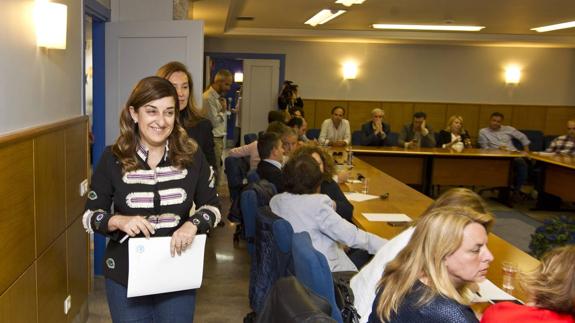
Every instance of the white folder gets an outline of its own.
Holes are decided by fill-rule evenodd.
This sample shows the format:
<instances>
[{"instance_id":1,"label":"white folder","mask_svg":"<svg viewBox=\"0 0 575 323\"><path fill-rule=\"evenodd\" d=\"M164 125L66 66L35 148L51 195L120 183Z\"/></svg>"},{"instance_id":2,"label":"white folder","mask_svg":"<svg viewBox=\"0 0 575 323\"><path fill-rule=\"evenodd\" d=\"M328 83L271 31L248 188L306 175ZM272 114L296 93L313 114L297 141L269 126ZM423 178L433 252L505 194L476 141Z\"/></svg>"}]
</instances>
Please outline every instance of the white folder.
<instances>
[{"instance_id":1,"label":"white folder","mask_svg":"<svg viewBox=\"0 0 575 323\"><path fill-rule=\"evenodd\" d=\"M132 297L164 293L199 288L201 285L203 273L205 244L206 240L206 235L196 235L191 246L189 247L179 255L171 256L170 251L170 245L171 237L141 238L129 238L129 272L127 294L128 298Z\"/></svg>"}]
</instances>

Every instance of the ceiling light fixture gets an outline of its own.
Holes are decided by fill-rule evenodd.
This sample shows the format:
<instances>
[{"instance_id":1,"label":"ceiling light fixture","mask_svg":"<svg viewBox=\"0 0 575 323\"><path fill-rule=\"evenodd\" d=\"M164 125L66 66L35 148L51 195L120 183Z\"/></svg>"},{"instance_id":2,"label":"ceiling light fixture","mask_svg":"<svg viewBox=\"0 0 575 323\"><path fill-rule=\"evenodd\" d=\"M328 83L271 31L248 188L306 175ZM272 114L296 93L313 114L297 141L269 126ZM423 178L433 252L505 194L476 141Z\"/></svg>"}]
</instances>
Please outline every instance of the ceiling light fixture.
<instances>
[{"instance_id":1,"label":"ceiling light fixture","mask_svg":"<svg viewBox=\"0 0 575 323\"><path fill-rule=\"evenodd\" d=\"M349 7L355 4L361 4L366 0L337 0L336 2L337 4L341 4L347 7Z\"/></svg>"},{"instance_id":2,"label":"ceiling light fixture","mask_svg":"<svg viewBox=\"0 0 575 323\"><path fill-rule=\"evenodd\" d=\"M551 25L534 28L530 29L539 32L545 32L563 29L571 28L575 27L575 21L570 21L572 22L568 22Z\"/></svg>"},{"instance_id":3,"label":"ceiling light fixture","mask_svg":"<svg viewBox=\"0 0 575 323\"><path fill-rule=\"evenodd\" d=\"M304 23L315 27L317 25L323 24L333 19L346 12L346 10L335 10L323 9L311 18Z\"/></svg>"},{"instance_id":4,"label":"ceiling light fixture","mask_svg":"<svg viewBox=\"0 0 575 323\"><path fill-rule=\"evenodd\" d=\"M479 31L486 27L482 26L473 26L451 25L418 25L396 24L373 24L372 27L376 29L383 29L406 30L417 30L440 31Z\"/></svg>"}]
</instances>

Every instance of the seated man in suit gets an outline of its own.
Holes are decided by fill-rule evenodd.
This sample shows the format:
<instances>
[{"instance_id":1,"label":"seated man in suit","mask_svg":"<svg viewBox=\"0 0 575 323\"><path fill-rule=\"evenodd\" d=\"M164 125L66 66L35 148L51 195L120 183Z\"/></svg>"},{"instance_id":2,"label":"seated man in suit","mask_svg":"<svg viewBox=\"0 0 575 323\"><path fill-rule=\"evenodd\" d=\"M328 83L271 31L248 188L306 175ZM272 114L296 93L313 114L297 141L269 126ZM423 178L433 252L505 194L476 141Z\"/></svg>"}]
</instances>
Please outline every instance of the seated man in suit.
<instances>
[{"instance_id":1,"label":"seated man in suit","mask_svg":"<svg viewBox=\"0 0 575 323\"><path fill-rule=\"evenodd\" d=\"M567 121L568 131L566 135L560 136L554 139L546 150L548 152L553 152L557 154L575 155L575 119Z\"/></svg>"},{"instance_id":2,"label":"seated man in suit","mask_svg":"<svg viewBox=\"0 0 575 323\"><path fill-rule=\"evenodd\" d=\"M431 148L436 146L435 137L434 133L430 126L426 124L426 114L423 112L417 112L413 114L413 118L411 123L404 125L399 135L398 144L400 147L409 148L417 148L422 147Z\"/></svg>"},{"instance_id":3,"label":"seated man in suit","mask_svg":"<svg viewBox=\"0 0 575 323\"><path fill-rule=\"evenodd\" d=\"M261 158L261 160L257 167L257 172L261 180L262 178L274 184L278 192L284 192L284 181L282 175L282 162L284 153L283 144L280 135L274 132L266 132L259 137L257 143L258 152Z\"/></svg>"},{"instance_id":4,"label":"seated man in suit","mask_svg":"<svg viewBox=\"0 0 575 323\"><path fill-rule=\"evenodd\" d=\"M478 143L482 149L497 149L513 151L519 150L514 145L512 141L513 137L522 143L525 152L529 152L529 146L530 142L526 135L511 126L502 125L504 118L503 114L497 112L491 113L489 127L483 128L479 131ZM527 179L528 171L528 165L524 158L514 158L513 165L515 176L512 189L519 191Z\"/></svg>"},{"instance_id":5,"label":"seated man in suit","mask_svg":"<svg viewBox=\"0 0 575 323\"><path fill-rule=\"evenodd\" d=\"M376 108L371 111L372 117L372 121L366 123L362 125L361 130L361 145L368 146L383 146L386 141L387 135L390 131L390 127L389 124L383 122L384 115L384 111L380 108Z\"/></svg>"}]
</instances>

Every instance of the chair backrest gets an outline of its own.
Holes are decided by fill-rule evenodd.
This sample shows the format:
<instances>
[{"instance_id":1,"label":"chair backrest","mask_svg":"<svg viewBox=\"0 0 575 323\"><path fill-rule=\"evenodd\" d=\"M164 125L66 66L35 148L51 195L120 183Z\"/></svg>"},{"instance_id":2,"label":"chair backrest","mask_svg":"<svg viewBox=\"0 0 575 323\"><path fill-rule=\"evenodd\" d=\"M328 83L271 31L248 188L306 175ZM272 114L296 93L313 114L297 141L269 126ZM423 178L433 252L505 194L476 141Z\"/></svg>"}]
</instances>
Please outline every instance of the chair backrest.
<instances>
[{"instance_id":1,"label":"chair backrest","mask_svg":"<svg viewBox=\"0 0 575 323\"><path fill-rule=\"evenodd\" d=\"M525 134L529 140L530 141L529 148L532 151L540 151L544 150L544 136L542 131L536 130L518 130L521 132ZM514 138L513 137L512 141L514 145L518 150L522 150L523 148L523 144L519 141Z\"/></svg>"},{"instance_id":2,"label":"chair backrest","mask_svg":"<svg viewBox=\"0 0 575 323\"><path fill-rule=\"evenodd\" d=\"M560 135L545 135L544 138L544 149L548 148L553 140Z\"/></svg>"},{"instance_id":3,"label":"chair backrest","mask_svg":"<svg viewBox=\"0 0 575 323\"><path fill-rule=\"evenodd\" d=\"M278 267L280 270L280 276L292 275L296 273L293 267L292 254L292 241L294 233L293 229L290 223L283 219L279 219L273 223L273 233L275 244L277 248L277 257Z\"/></svg>"},{"instance_id":4,"label":"chair backrest","mask_svg":"<svg viewBox=\"0 0 575 323\"><path fill-rule=\"evenodd\" d=\"M247 145L257 140L257 138L258 138L256 133L248 133L244 135L244 144Z\"/></svg>"},{"instance_id":5,"label":"chair backrest","mask_svg":"<svg viewBox=\"0 0 575 323\"><path fill-rule=\"evenodd\" d=\"M320 129L316 128L310 128L312 129L308 129L306 133L306 137L309 139L318 139L320 134Z\"/></svg>"},{"instance_id":6,"label":"chair backrest","mask_svg":"<svg viewBox=\"0 0 575 323\"><path fill-rule=\"evenodd\" d=\"M318 295L326 298L332 307L332 318L339 322L343 321L340 311L336 303L334 289L332 274L325 256L319 252L313 247L310 236L307 232L294 233L292 244L292 255L297 279L303 284Z\"/></svg>"},{"instance_id":7,"label":"chair backrest","mask_svg":"<svg viewBox=\"0 0 575 323\"><path fill-rule=\"evenodd\" d=\"M255 247L254 243L255 239L256 223L256 218L258 206L258 201L256 192L252 189L248 189L241 192L240 202L240 206L243 220L245 236L247 243L248 252L252 258L255 252Z\"/></svg>"},{"instance_id":8,"label":"chair backrest","mask_svg":"<svg viewBox=\"0 0 575 323\"><path fill-rule=\"evenodd\" d=\"M254 183L259 181L260 179L259 174L258 176L257 170L253 169L247 173L247 179L248 183Z\"/></svg>"},{"instance_id":9,"label":"chair backrest","mask_svg":"<svg viewBox=\"0 0 575 323\"><path fill-rule=\"evenodd\" d=\"M230 157L226 157L225 161L224 161L226 177L227 177L228 187L230 194L230 198L233 200L239 197L240 191L245 184L244 180L249 169L249 165L244 158Z\"/></svg>"},{"instance_id":10,"label":"chair backrest","mask_svg":"<svg viewBox=\"0 0 575 323\"><path fill-rule=\"evenodd\" d=\"M399 134L396 132L389 132L387 135L385 143L385 146L389 146L393 147L394 146L398 146L398 142Z\"/></svg>"},{"instance_id":11,"label":"chair backrest","mask_svg":"<svg viewBox=\"0 0 575 323\"><path fill-rule=\"evenodd\" d=\"M352 141L352 145L361 145L361 135L362 135L361 131L357 130L352 132L352 136L351 141Z\"/></svg>"}]
</instances>

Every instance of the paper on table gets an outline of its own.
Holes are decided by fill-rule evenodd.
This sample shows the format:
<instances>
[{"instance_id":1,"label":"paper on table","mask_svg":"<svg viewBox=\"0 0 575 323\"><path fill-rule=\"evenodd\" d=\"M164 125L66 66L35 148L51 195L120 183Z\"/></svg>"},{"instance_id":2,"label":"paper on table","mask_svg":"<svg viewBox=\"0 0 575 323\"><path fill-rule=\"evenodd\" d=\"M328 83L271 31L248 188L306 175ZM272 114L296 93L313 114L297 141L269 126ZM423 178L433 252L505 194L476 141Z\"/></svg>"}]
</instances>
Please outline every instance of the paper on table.
<instances>
[{"instance_id":1,"label":"paper on table","mask_svg":"<svg viewBox=\"0 0 575 323\"><path fill-rule=\"evenodd\" d=\"M199 288L202 281L204 261L204 254L206 235L196 235L191 246L186 249L180 256L176 254L173 258L170 253L170 245L171 237L143 238L133 238L129 239L129 272L127 293L127 297L131 297L155 294Z\"/></svg>"},{"instance_id":2,"label":"paper on table","mask_svg":"<svg viewBox=\"0 0 575 323\"><path fill-rule=\"evenodd\" d=\"M487 302L491 300L516 300L516 298L509 294L504 291L487 279L486 279L478 284L480 297L473 300L473 302Z\"/></svg>"},{"instance_id":3,"label":"paper on table","mask_svg":"<svg viewBox=\"0 0 575 323\"><path fill-rule=\"evenodd\" d=\"M410 217L404 214L398 213L362 213L363 216L368 220L374 222L411 222L412 220Z\"/></svg>"},{"instance_id":4,"label":"paper on table","mask_svg":"<svg viewBox=\"0 0 575 323\"><path fill-rule=\"evenodd\" d=\"M380 198L377 196L373 195L365 194L354 192L345 192L344 194L348 200L357 202L361 202L373 199Z\"/></svg>"}]
</instances>

